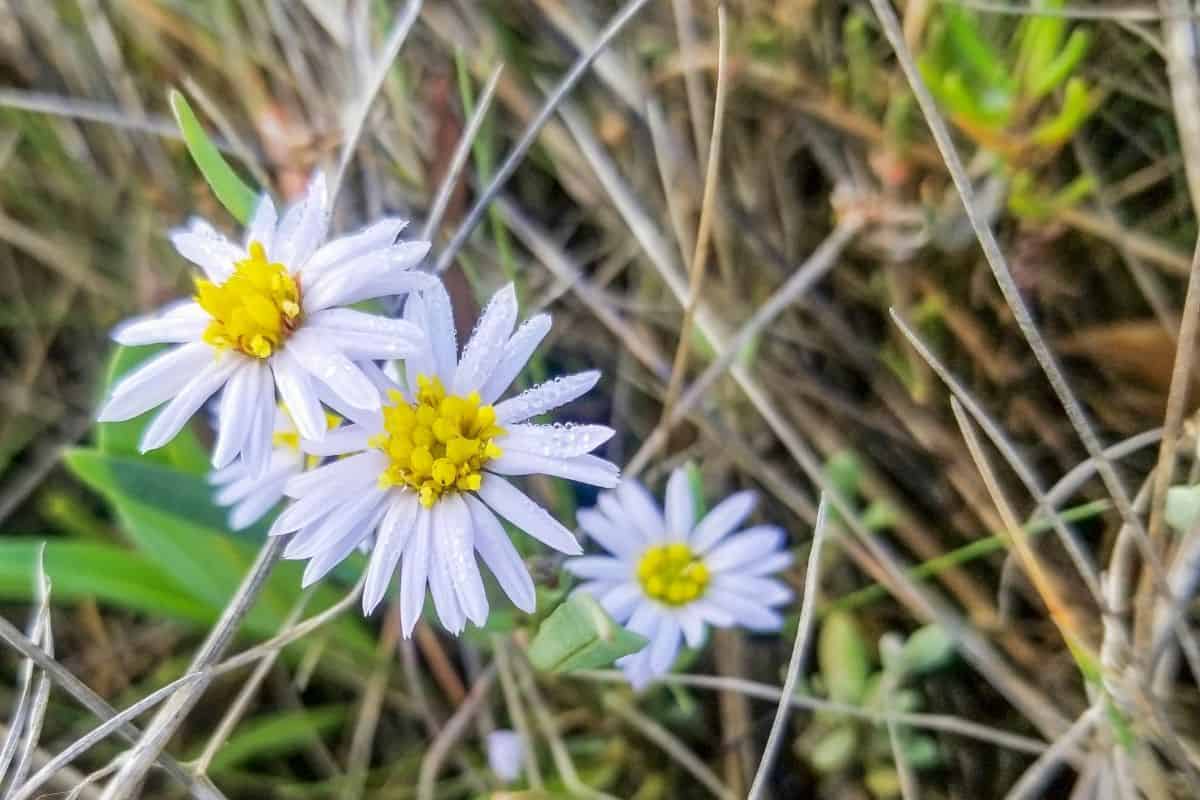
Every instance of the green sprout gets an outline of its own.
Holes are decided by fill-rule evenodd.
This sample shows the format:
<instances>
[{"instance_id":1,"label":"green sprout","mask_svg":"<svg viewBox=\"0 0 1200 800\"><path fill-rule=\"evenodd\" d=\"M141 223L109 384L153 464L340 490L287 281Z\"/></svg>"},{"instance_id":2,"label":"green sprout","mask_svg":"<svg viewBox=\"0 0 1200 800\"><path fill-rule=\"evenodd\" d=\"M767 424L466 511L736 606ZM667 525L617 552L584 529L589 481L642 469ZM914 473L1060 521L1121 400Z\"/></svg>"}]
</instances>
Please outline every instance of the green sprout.
<instances>
[{"instance_id":1,"label":"green sprout","mask_svg":"<svg viewBox=\"0 0 1200 800\"><path fill-rule=\"evenodd\" d=\"M1042 219L1077 202L1094 188L1087 177L1077 178L1056 191L1046 191L1038 173L1075 134L1100 105L1102 93L1077 74L1091 45L1091 33L1081 25L1071 28L1062 16L1026 16L1004 46L996 46L986 36L979 16L957 5L945 4L930 27L926 48L918 62L925 81L959 129L995 158L999 170L1009 181L1009 210L1024 219ZM1035 6L1048 12L1061 8L1063 0L1044 0Z\"/></svg>"}]
</instances>

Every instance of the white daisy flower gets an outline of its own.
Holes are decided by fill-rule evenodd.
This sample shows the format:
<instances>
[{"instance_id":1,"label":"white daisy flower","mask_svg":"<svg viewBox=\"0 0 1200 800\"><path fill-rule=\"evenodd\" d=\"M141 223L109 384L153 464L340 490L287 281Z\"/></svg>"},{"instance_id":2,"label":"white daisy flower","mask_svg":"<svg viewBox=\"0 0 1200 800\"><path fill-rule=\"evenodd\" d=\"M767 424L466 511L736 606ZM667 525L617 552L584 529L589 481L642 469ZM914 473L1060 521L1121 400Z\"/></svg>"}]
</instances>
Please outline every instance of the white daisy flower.
<instances>
[{"instance_id":1,"label":"white daisy flower","mask_svg":"<svg viewBox=\"0 0 1200 800\"><path fill-rule=\"evenodd\" d=\"M177 252L201 268L192 300L173 304L155 316L128 321L113 333L122 345L175 344L118 383L99 414L99 421L126 421L162 404L166 406L144 431L140 446L143 452L165 445L209 398L223 388L213 466L222 469L240 455L252 473L263 474L269 462L277 392L303 437L320 441L327 426L318 393L326 392L354 409L378 410L380 395L356 361L408 356L422 347L422 333L409 322L370 315L344 306L376 297L405 293L432 280L408 268L419 262L430 246L425 242L394 242L406 222L386 217L354 234L324 243L330 221L324 176L315 174L303 199L287 209L280 220L270 196L262 195L242 244L232 243L201 219L170 234Z\"/></svg>"},{"instance_id":2,"label":"white daisy flower","mask_svg":"<svg viewBox=\"0 0 1200 800\"><path fill-rule=\"evenodd\" d=\"M231 530L238 531L251 526L274 508L285 497L284 488L288 479L315 465L318 459L302 452L300 445L300 435L290 416L281 407L276 410L273 426L271 454L266 472L260 475L253 473L239 460L210 473L208 480L217 490L214 499L217 504L230 508L228 523ZM335 428L341 419L332 414L326 414L327 429Z\"/></svg>"},{"instance_id":3,"label":"white daisy flower","mask_svg":"<svg viewBox=\"0 0 1200 800\"><path fill-rule=\"evenodd\" d=\"M557 551L575 555L583 551L572 533L504 477L543 474L604 487L616 486L620 476L614 464L589 454L613 435L613 429L596 425L546 425L527 422L585 394L599 381L598 370L556 378L498 403L551 327L548 315L537 315L514 330L518 309L512 284L494 295L459 357L449 297L439 283L434 289L407 297L404 318L427 332L429 345L404 361L404 389L375 367L367 368L386 398L379 412L348 411L354 423L330 432L323 442L303 442L304 449L318 455L356 454L288 480L285 492L296 501L278 517L271 534L297 532L285 550L285 557L310 560L303 577L306 585L326 574L366 537L376 535L363 595L363 610L369 614L382 599L399 564L402 627L408 637L420 615L428 583L442 626L457 635L468 620L483 626L489 610L476 552L518 608L535 610L534 582L500 522L501 517Z\"/></svg>"},{"instance_id":4,"label":"white daisy flower","mask_svg":"<svg viewBox=\"0 0 1200 800\"><path fill-rule=\"evenodd\" d=\"M756 493L745 491L729 496L697 522L685 468L674 470L667 483L665 513L642 484L626 479L612 492L601 493L596 507L578 512L580 528L612 555L569 558L564 568L585 581L577 590L591 593L616 620L649 640L646 648L616 661L637 690L670 669L684 639L691 648L702 646L708 625L719 627L741 626L752 631L777 631L783 622L775 607L788 603L793 593L780 581L770 576L789 566L793 556L785 550L786 532L777 526L759 525L735 533L757 503Z\"/></svg>"}]
</instances>

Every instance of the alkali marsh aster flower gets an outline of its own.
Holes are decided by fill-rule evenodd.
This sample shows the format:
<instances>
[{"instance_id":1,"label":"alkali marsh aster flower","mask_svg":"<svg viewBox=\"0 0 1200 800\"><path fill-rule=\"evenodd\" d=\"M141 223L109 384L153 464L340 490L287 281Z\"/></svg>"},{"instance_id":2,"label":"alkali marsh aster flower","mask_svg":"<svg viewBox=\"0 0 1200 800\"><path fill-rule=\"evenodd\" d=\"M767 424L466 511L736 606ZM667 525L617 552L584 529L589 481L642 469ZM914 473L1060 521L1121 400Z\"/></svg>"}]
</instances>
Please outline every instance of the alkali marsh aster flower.
<instances>
[{"instance_id":1,"label":"alkali marsh aster flower","mask_svg":"<svg viewBox=\"0 0 1200 800\"><path fill-rule=\"evenodd\" d=\"M550 328L550 317L540 313L514 330L518 309L513 286L500 290L484 310L474 332L459 356L449 298L441 285L407 297L404 318L428 333L428 346L404 361L404 384L387 387L380 411L351 414L353 422L304 447L319 456L355 454L288 480L285 492L296 500L271 527L273 535L297 531L285 550L285 557L310 560L304 575L306 586L329 571L367 537L375 536L363 597L363 610L369 614L382 599L399 564L401 616L404 634L409 636L422 610L427 584L443 627L457 634L469 620L481 626L488 615L488 602L475 554L479 555L516 606L530 612L536 604L532 579L504 530L500 517L561 553L583 552L573 534L505 478L540 473L609 488L620 480L616 466L589 453L613 436L611 428L595 425L547 425L526 422L586 394L601 377L596 370L556 378L499 402ZM386 380L380 370L372 371L377 381Z\"/></svg>"},{"instance_id":2,"label":"alkali marsh aster flower","mask_svg":"<svg viewBox=\"0 0 1200 800\"><path fill-rule=\"evenodd\" d=\"M612 555L569 558L564 568L585 581L577 590L591 593L616 620L649 640L646 648L617 661L634 687L639 689L670 669L684 640L693 648L703 645L707 627L744 627L753 631L777 631L783 619L775 608L790 601L793 593L779 580L770 576L791 564L791 554L784 549L787 534L778 526L760 525L736 532L755 506L758 496L746 490L728 497L697 522L686 469L673 471L667 483L665 513L642 484L626 479L612 492L601 493L596 508L579 511L578 520L583 530Z\"/></svg>"},{"instance_id":3,"label":"alkali marsh aster flower","mask_svg":"<svg viewBox=\"0 0 1200 800\"><path fill-rule=\"evenodd\" d=\"M210 396L223 389L213 466L221 469L240 455L250 471L260 474L269 467L277 393L303 437L319 441L327 428L319 396L322 391L355 409L376 410L380 405L379 392L355 361L402 357L417 352L424 338L412 323L363 313L342 306L377 297L404 293L430 282L427 276L408 270L428 252L428 242L394 242L406 222L386 217L354 234L324 244L330 219L324 176L312 178L304 198L288 208L280 219L269 196L261 197L241 245L230 241L200 219L170 233L176 251L201 269L193 299L174 304L155 316L127 322L114 331L114 338L123 345L175 344L119 382L99 414L100 422L130 419L165 403L165 407L146 428L140 446L144 453L168 443Z\"/></svg>"}]
</instances>

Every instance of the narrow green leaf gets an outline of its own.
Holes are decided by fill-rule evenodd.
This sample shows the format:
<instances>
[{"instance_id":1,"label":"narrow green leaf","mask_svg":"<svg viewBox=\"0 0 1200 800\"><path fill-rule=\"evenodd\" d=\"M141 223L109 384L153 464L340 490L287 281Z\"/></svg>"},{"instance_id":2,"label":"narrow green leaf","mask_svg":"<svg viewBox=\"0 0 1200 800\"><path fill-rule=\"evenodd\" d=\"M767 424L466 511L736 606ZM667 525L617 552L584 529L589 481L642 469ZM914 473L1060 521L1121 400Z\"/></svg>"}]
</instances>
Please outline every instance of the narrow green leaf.
<instances>
[{"instance_id":1,"label":"narrow green leaf","mask_svg":"<svg viewBox=\"0 0 1200 800\"><path fill-rule=\"evenodd\" d=\"M702 472L696 462L690 461L684 466L687 471L688 484L693 506L694 520L701 520L708 512Z\"/></svg>"},{"instance_id":2,"label":"narrow green leaf","mask_svg":"<svg viewBox=\"0 0 1200 800\"><path fill-rule=\"evenodd\" d=\"M224 511L211 502L211 489L202 477L189 475L143 459L107 455L99 450L79 449L69 451L63 461L85 484L105 497L112 506L124 532L142 554L193 596L218 610L224 607L251 565L264 534L265 521L248 532L230 535L224 525ZM262 593L246 618L246 629L255 636L266 637L277 633L281 621L300 596L302 568L296 561L276 564ZM352 653L369 657L375 646L358 618L344 616L330 625L336 641ZM327 586L318 587L309 608L317 612L340 599L339 593Z\"/></svg>"},{"instance_id":3,"label":"narrow green leaf","mask_svg":"<svg viewBox=\"0 0 1200 800\"><path fill-rule=\"evenodd\" d=\"M196 599L143 555L125 548L102 542L7 536L0 540L0 599L13 602L33 602L31 577L35 568L37 549L45 542L45 568L55 587L50 599L53 603L67 605L92 597L103 604L204 625L211 624L217 617L217 609Z\"/></svg>"},{"instance_id":4,"label":"narrow green leaf","mask_svg":"<svg viewBox=\"0 0 1200 800\"><path fill-rule=\"evenodd\" d=\"M870 666L866 642L853 615L845 612L834 612L827 617L823 624L818 644L818 656L820 672L831 699L838 702L856 705L862 701L869 680Z\"/></svg>"},{"instance_id":5,"label":"narrow green leaf","mask_svg":"<svg viewBox=\"0 0 1200 800\"><path fill-rule=\"evenodd\" d=\"M1085 56L1090 46L1091 38L1086 30L1078 29L1073 31L1062 51L1048 64L1042 72L1034 76L1030 89L1032 99L1039 99L1057 88L1068 79Z\"/></svg>"},{"instance_id":6,"label":"narrow green leaf","mask_svg":"<svg viewBox=\"0 0 1200 800\"><path fill-rule=\"evenodd\" d=\"M646 640L615 623L595 599L585 593L576 593L560 606L543 622L529 647L528 656L534 667L542 671L559 673L610 666L616 659L641 650L646 644Z\"/></svg>"},{"instance_id":7,"label":"narrow green leaf","mask_svg":"<svg viewBox=\"0 0 1200 800\"><path fill-rule=\"evenodd\" d=\"M249 223L259 196L233 170L206 133L183 94L174 89L169 92L169 102L189 152L192 158L217 198L233 217L243 224Z\"/></svg>"}]
</instances>

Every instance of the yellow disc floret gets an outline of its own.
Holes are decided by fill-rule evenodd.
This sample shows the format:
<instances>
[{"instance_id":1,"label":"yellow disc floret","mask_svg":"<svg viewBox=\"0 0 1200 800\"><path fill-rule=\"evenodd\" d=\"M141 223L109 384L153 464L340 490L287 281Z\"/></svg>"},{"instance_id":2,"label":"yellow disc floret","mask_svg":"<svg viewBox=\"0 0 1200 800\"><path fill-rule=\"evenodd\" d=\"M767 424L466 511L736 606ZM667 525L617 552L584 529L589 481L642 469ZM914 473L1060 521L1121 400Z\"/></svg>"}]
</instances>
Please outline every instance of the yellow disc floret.
<instances>
[{"instance_id":1,"label":"yellow disc floret","mask_svg":"<svg viewBox=\"0 0 1200 800\"><path fill-rule=\"evenodd\" d=\"M685 543L676 543L653 546L645 551L638 563L637 576L640 584L647 595L667 605L680 606L694 601L704 593L710 581L710 573L707 567Z\"/></svg>"},{"instance_id":2,"label":"yellow disc floret","mask_svg":"<svg viewBox=\"0 0 1200 800\"><path fill-rule=\"evenodd\" d=\"M505 430L496 424L496 414L493 405L483 405L477 391L465 397L448 394L439 378L420 375L417 380L417 402L411 405L397 390L389 392L391 405L384 405L383 412L385 430L370 442L389 457L389 467L380 477L380 486L407 486L418 492L423 507L431 508L444 493L450 491L476 491L481 487L483 465L502 454L494 439L505 434Z\"/></svg>"},{"instance_id":3,"label":"yellow disc floret","mask_svg":"<svg viewBox=\"0 0 1200 800\"><path fill-rule=\"evenodd\" d=\"M267 358L276 350L298 324L301 311L299 285L284 265L269 261L262 243L252 242L249 247L249 257L235 263L235 272L223 283L218 285L204 279L197 279L195 301L213 317L203 336L206 342L220 349L232 348L252 357Z\"/></svg>"}]
</instances>

